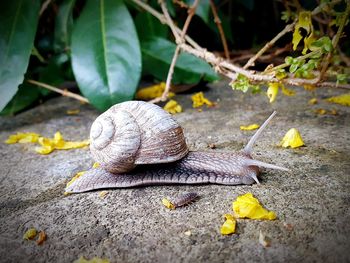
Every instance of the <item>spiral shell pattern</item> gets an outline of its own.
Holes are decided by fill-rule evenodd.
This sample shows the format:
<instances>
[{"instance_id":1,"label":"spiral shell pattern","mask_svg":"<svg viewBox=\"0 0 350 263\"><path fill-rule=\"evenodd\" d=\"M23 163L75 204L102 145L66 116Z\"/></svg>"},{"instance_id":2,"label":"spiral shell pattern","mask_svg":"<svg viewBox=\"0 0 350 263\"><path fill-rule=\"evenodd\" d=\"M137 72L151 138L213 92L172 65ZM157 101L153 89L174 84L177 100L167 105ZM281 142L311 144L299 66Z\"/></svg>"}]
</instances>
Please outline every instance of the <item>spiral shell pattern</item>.
<instances>
[{"instance_id":1,"label":"spiral shell pattern","mask_svg":"<svg viewBox=\"0 0 350 263\"><path fill-rule=\"evenodd\" d=\"M100 163L103 168L112 173L121 173L132 170L138 164L147 164L164 163L176 161L182 158L188 153L188 149L182 129L172 116L161 108L159 106L140 101L130 101L114 105L108 110L99 116L92 125L90 133L90 150L95 161Z\"/></svg>"}]
</instances>

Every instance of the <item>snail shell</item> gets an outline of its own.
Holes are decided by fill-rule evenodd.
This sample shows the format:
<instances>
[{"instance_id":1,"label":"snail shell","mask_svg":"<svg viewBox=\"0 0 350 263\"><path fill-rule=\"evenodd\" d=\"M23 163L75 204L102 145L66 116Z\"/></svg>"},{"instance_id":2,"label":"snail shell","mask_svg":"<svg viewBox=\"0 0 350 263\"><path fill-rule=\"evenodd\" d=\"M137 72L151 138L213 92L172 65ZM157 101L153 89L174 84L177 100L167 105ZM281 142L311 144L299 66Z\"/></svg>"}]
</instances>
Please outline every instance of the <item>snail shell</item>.
<instances>
[{"instance_id":1,"label":"snail shell","mask_svg":"<svg viewBox=\"0 0 350 263\"><path fill-rule=\"evenodd\" d=\"M92 124L90 134L90 148L92 156L103 168L112 173L121 173L129 171L139 164L150 164L174 162L186 156L189 150L182 129L171 115L156 105L140 101L130 101L115 105L98 117Z\"/></svg>"}]
</instances>

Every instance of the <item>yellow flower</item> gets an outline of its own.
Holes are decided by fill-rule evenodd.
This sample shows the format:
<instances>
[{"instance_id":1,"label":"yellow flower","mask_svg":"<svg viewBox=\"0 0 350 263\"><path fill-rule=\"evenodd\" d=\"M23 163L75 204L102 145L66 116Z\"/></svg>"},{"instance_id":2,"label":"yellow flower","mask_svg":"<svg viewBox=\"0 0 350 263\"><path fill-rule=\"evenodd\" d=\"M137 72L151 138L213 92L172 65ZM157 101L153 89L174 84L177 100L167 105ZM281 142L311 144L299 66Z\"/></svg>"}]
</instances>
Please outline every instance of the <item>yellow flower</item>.
<instances>
[{"instance_id":1,"label":"yellow flower","mask_svg":"<svg viewBox=\"0 0 350 263\"><path fill-rule=\"evenodd\" d=\"M79 141L74 142L72 141L65 141L61 133L60 132L56 132L53 139L42 137L40 137L38 141L41 146L42 147L36 147L35 151L41 154L47 154L51 153L54 149L64 150L76 148L80 148L89 145L89 140Z\"/></svg>"},{"instance_id":2,"label":"yellow flower","mask_svg":"<svg viewBox=\"0 0 350 263\"><path fill-rule=\"evenodd\" d=\"M279 146L285 147L285 148L289 147L294 148L300 147L304 145L304 143L300 134L298 130L294 128L292 128L287 132L279 144Z\"/></svg>"},{"instance_id":3,"label":"yellow flower","mask_svg":"<svg viewBox=\"0 0 350 263\"><path fill-rule=\"evenodd\" d=\"M273 220L276 219L276 215L274 212L266 210L266 209L262 207L258 200L250 193L247 193L247 194L237 197L236 201L233 202L233 210L238 218L242 218L259 219Z\"/></svg>"},{"instance_id":4,"label":"yellow flower","mask_svg":"<svg viewBox=\"0 0 350 263\"><path fill-rule=\"evenodd\" d=\"M214 103L209 100L206 98L204 96L203 92L199 92L195 94L191 96L191 97L193 104L193 108L195 108L203 106L205 104L209 107L214 106Z\"/></svg>"},{"instance_id":5,"label":"yellow flower","mask_svg":"<svg viewBox=\"0 0 350 263\"><path fill-rule=\"evenodd\" d=\"M174 204L167 199L165 198L163 198L162 201L162 203L166 208L171 209L175 209L175 208Z\"/></svg>"},{"instance_id":6,"label":"yellow flower","mask_svg":"<svg viewBox=\"0 0 350 263\"><path fill-rule=\"evenodd\" d=\"M270 104L271 103L274 102L276 98L278 93L278 89L280 84L276 82L272 82L274 83L268 83L267 95L269 99Z\"/></svg>"},{"instance_id":7,"label":"yellow flower","mask_svg":"<svg viewBox=\"0 0 350 263\"><path fill-rule=\"evenodd\" d=\"M327 98L326 101L333 103L334 103L346 106L350 106L350 93L346 93L348 94L344 94L339 96Z\"/></svg>"},{"instance_id":8,"label":"yellow flower","mask_svg":"<svg viewBox=\"0 0 350 263\"><path fill-rule=\"evenodd\" d=\"M35 143L37 142L40 135L36 133L16 133L18 134L10 135L9 138L4 142L8 144L21 143Z\"/></svg>"},{"instance_id":9,"label":"yellow flower","mask_svg":"<svg viewBox=\"0 0 350 263\"><path fill-rule=\"evenodd\" d=\"M226 235L235 233L236 223L236 221L234 217L230 214L226 214L224 215L225 221L221 227L220 232L222 235Z\"/></svg>"},{"instance_id":10,"label":"yellow flower","mask_svg":"<svg viewBox=\"0 0 350 263\"><path fill-rule=\"evenodd\" d=\"M242 130L246 130L250 131L251 130L255 130L259 128L261 126L257 124L249 124L251 125L243 126L245 125L240 126L241 131Z\"/></svg>"},{"instance_id":11,"label":"yellow flower","mask_svg":"<svg viewBox=\"0 0 350 263\"><path fill-rule=\"evenodd\" d=\"M136 94L136 99L144 100L148 100L153 99L159 97L161 97L165 89L166 84L163 82L160 83L155 85L153 85L140 89ZM176 95L172 92L169 92L168 97L169 98L170 98Z\"/></svg>"},{"instance_id":12,"label":"yellow flower","mask_svg":"<svg viewBox=\"0 0 350 263\"><path fill-rule=\"evenodd\" d=\"M29 240L34 239L37 234L37 230L35 228L31 228L27 230L23 236L24 241L25 240Z\"/></svg>"},{"instance_id":13,"label":"yellow flower","mask_svg":"<svg viewBox=\"0 0 350 263\"><path fill-rule=\"evenodd\" d=\"M173 114L177 113L182 112L182 108L181 105L178 104L177 101L173 100L169 100L171 101L168 101L164 107L164 111L165 110L170 113Z\"/></svg>"}]
</instances>

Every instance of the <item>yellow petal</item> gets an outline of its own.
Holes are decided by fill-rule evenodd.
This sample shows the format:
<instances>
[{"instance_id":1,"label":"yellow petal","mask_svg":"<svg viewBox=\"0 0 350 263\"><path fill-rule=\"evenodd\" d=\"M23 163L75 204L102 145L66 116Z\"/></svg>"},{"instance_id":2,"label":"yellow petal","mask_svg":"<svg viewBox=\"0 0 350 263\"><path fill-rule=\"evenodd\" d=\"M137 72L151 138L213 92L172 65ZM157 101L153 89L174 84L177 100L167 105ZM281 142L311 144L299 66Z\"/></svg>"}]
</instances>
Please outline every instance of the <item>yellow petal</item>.
<instances>
[{"instance_id":1,"label":"yellow petal","mask_svg":"<svg viewBox=\"0 0 350 263\"><path fill-rule=\"evenodd\" d=\"M40 135L36 133L16 133L18 134L10 135L8 138L8 139L4 142L8 144L19 143L35 143L37 142Z\"/></svg>"},{"instance_id":2,"label":"yellow petal","mask_svg":"<svg viewBox=\"0 0 350 263\"><path fill-rule=\"evenodd\" d=\"M311 99L307 102L311 105L317 104L318 102L317 98L313 98Z\"/></svg>"},{"instance_id":3,"label":"yellow petal","mask_svg":"<svg viewBox=\"0 0 350 263\"><path fill-rule=\"evenodd\" d=\"M105 191L101 191L99 194L99 197L103 199L104 198L106 197L109 192L104 190Z\"/></svg>"},{"instance_id":4,"label":"yellow petal","mask_svg":"<svg viewBox=\"0 0 350 263\"><path fill-rule=\"evenodd\" d=\"M334 97L327 98L326 101L333 103L334 103L346 106L350 106L350 93L346 93L348 94L345 94Z\"/></svg>"},{"instance_id":5,"label":"yellow petal","mask_svg":"<svg viewBox=\"0 0 350 263\"><path fill-rule=\"evenodd\" d=\"M35 228L31 228L27 230L23 236L23 239L27 240L34 239L37 234L37 230Z\"/></svg>"},{"instance_id":6,"label":"yellow petal","mask_svg":"<svg viewBox=\"0 0 350 263\"><path fill-rule=\"evenodd\" d=\"M278 93L278 89L280 84L279 83L273 82L268 84L267 95L269 99L270 104L271 103L274 102L276 98Z\"/></svg>"},{"instance_id":7,"label":"yellow petal","mask_svg":"<svg viewBox=\"0 0 350 263\"><path fill-rule=\"evenodd\" d=\"M159 97L161 97L165 89L166 84L165 82L161 82L161 83L155 85L149 86L145 88L140 89L136 94L136 99L144 100L148 100L153 99ZM175 95L173 92L169 92L168 97L169 98L173 97Z\"/></svg>"},{"instance_id":8,"label":"yellow petal","mask_svg":"<svg viewBox=\"0 0 350 263\"><path fill-rule=\"evenodd\" d=\"M167 208L170 209L175 209L174 203L173 205L168 199L164 198L162 200L163 205Z\"/></svg>"},{"instance_id":9,"label":"yellow petal","mask_svg":"<svg viewBox=\"0 0 350 263\"><path fill-rule=\"evenodd\" d=\"M74 177L66 184L66 188L68 187L75 181L85 173L87 171L82 171L77 173L76 173Z\"/></svg>"},{"instance_id":10,"label":"yellow petal","mask_svg":"<svg viewBox=\"0 0 350 263\"><path fill-rule=\"evenodd\" d=\"M193 104L193 108L195 108L203 106L204 104L208 106L209 107L214 106L214 103L209 100L206 98L204 96L203 92L199 92L195 94L191 96L191 97Z\"/></svg>"},{"instance_id":11,"label":"yellow petal","mask_svg":"<svg viewBox=\"0 0 350 263\"><path fill-rule=\"evenodd\" d=\"M324 109L317 109L316 108L315 113L322 115L326 114L328 112Z\"/></svg>"},{"instance_id":12,"label":"yellow petal","mask_svg":"<svg viewBox=\"0 0 350 263\"><path fill-rule=\"evenodd\" d=\"M49 146L54 147L54 141L52 139L44 137L39 137L38 142L40 145L45 146Z\"/></svg>"},{"instance_id":13,"label":"yellow petal","mask_svg":"<svg viewBox=\"0 0 350 263\"><path fill-rule=\"evenodd\" d=\"M165 110L170 113L174 114L177 113L182 112L182 108L181 105L179 105L177 101L173 100L169 100L171 101L168 101L164 107L164 111Z\"/></svg>"},{"instance_id":14,"label":"yellow petal","mask_svg":"<svg viewBox=\"0 0 350 263\"><path fill-rule=\"evenodd\" d=\"M249 124L251 125L244 126L240 126L240 129L243 130L254 130L259 128L261 126L257 124Z\"/></svg>"},{"instance_id":15,"label":"yellow petal","mask_svg":"<svg viewBox=\"0 0 350 263\"><path fill-rule=\"evenodd\" d=\"M96 162L95 162L92 167L92 168L96 168L100 167L100 164Z\"/></svg>"},{"instance_id":16,"label":"yellow petal","mask_svg":"<svg viewBox=\"0 0 350 263\"><path fill-rule=\"evenodd\" d=\"M237 197L236 201L233 202L233 212L234 210L236 216L240 218L261 219L272 220L276 219L276 215L274 212L266 210L267 209L263 208L257 199L253 197L252 193L247 193L247 194Z\"/></svg>"},{"instance_id":17,"label":"yellow petal","mask_svg":"<svg viewBox=\"0 0 350 263\"><path fill-rule=\"evenodd\" d=\"M293 44L293 50L297 50L296 49L299 43L303 37L300 33L300 30L301 28L305 30L306 31L306 35L309 36L313 34L313 29L311 17L311 12L309 11L303 11L299 13L298 20L294 30L292 42Z\"/></svg>"},{"instance_id":18,"label":"yellow petal","mask_svg":"<svg viewBox=\"0 0 350 263\"><path fill-rule=\"evenodd\" d=\"M66 141L62 142L57 145L55 145L55 148L58 149L65 150L70 149L81 148L89 145L89 140L84 140L86 141Z\"/></svg>"},{"instance_id":19,"label":"yellow petal","mask_svg":"<svg viewBox=\"0 0 350 263\"><path fill-rule=\"evenodd\" d=\"M220 232L223 235L233 234L235 232L236 226L236 221L234 217L230 214L225 214L224 216L226 220L221 227Z\"/></svg>"},{"instance_id":20,"label":"yellow petal","mask_svg":"<svg viewBox=\"0 0 350 263\"><path fill-rule=\"evenodd\" d=\"M69 115L75 115L79 113L81 111L78 109L71 109L73 110L68 110L65 112Z\"/></svg>"},{"instance_id":21,"label":"yellow petal","mask_svg":"<svg viewBox=\"0 0 350 263\"><path fill-rule=\"evenodd\" d=\"M279 85L281 86L282 93L287 96L294 96L296 92L293 90L287 89L283 84Z\"/></svg>"},{"instance_id":22,"label":"yellow petal","mask_svg":"<svg viewBox=\"0 0 350 263\"><path fill-rule=\"evenodd\" d=\"M110 263L110 261L108 259L104 259L96 257L93 258L89 260L85 259L82 255L79 259L74 261L73 263Z\"/></svg>"},{"instance_id":23,"label":"yellow petal","mask_svg":"<svg viewBox=\"0 0 350 263\"><path fill-rule=\"evenodd\" d=\"M279 145L280 146L287 148L288 147L295 148L300 147L304 145L304 143L300 134L298 130L294 128L292 128L287 132L281 141Z\"/></svg>"},{"instance_id":24,"label":"yellow petal","mask_svg":"<svg viewBox=\"0 0 350 263\"><path fill-rule=\"evenodd\" d=\"M37 147L36 146L35 151L40 154L44 154L43 155L51 153L55 148L53 146L47 145L48 146Z\"/></svg>"}]
</instances>

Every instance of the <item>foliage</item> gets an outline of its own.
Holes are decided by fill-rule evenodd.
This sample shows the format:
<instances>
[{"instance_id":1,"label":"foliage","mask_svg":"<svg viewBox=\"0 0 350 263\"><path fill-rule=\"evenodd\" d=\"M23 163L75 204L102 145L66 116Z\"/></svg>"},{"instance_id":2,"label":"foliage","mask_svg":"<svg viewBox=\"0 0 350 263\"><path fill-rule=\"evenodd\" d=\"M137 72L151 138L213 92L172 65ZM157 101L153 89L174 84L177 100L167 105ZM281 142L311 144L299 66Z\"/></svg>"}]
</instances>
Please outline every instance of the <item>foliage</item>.
<instances>
[{"instance_id":1,"label":"foliage","mask_svg":"<svg viewBox=\"0 0 350 263\"><path fill-rule=\"evenodd\" d=\"M59 87L64 95L66 86L77 89L99 110L104 110L116 103L134 98L141 78L150 81L160 82L166 80L176 47L173 40L172 31L149 12L143 9L133 0L102 0L98 1L80 0L40 0L15 0L0 2L0 47L4 52L0 53L0 114L14 114L48 97L53 96L52 92L35 86L27 81L33 80ZM319 13L314 13L311 8L317 8L317 2L311 1L306 9L296 1L283 1L283 13L280 9L279 14L285 22L294 22L292 41L294 52L285 58L285 63L265 70L261 75L271 75L275 78L273 82L284 82L290 78L312 79L316 77L315 70L322 73L320 79L324 77L328 64L336 76L337 85L347 83L349 73L341 67L340 53L337 55L337 43L343 35L336 31L348 23L347 11L343 11L347 1L339 1L335 4L331 1L321 1ZM235 0L223 2L215 0L201 0L195 12L195 16L188 32L196 41L216 50L221 47L221 38L223 33L232 48L253 47L269 39L277 28L272 17L263 17L274 5L273 1ZM201 81L211 82L219 79L216 71L223 73L218 65L209 61L212 67L204 60L182 51L176 62L171 84L195 84ZM177 27L182 28L194 0L165 0L167 8ZM248 74L235 73L236 78L231 83L232 88L244 91L260 92L262 84L268 84L266 80L260 81L253 78ZM157 0L148 0L147 4L161 13L161 9ZM238 36L252 28L252 33L242 39ZM216 7L220 23L212 10L213 5ZM218 30L217 24L222 24L222 31ZM336 55L331 60L330 54ZM281 86L282 92L287 90ZM321 20L330 22L325 24ZM265 26L263 31L260 26Z\"/></svg>"},{"instance_id":2,"label":"foliage","mask_svg":"<svg viewBox=\"0 0 350 263\"><path fill-rule=\"evenodd\" d=\"M27 79L35 79L54 86L60 86L68 81L76 81L80 91L98 110L104 110L116 103L132 99L137 89L141 75L150 76L159 81L164 81L176 46L168 40L170 30L148 13L127 2L128 6L121 0L81 1L71 0L51 1L43 13L39 15L40 5L46 1L22 0L0 2L0 34L4 37L0 47L4 52L0 53L1 64L0 69L0 108L1 114L14 114L26 108L39 100L48 96L52 96L51 92L40 89L24 81L24 72ZM174 84L194 84L201 80L212 81L219 79L217 75L207 63L191 55L183 53L180 57L175 69ZM210 23L209 14L209 0L197 10L197 15L206 23ZM169 6L176 16L176 8L173 3L169 1ZM152 6L158 6L155 0Z\"/></svg>"}]
</instances>

